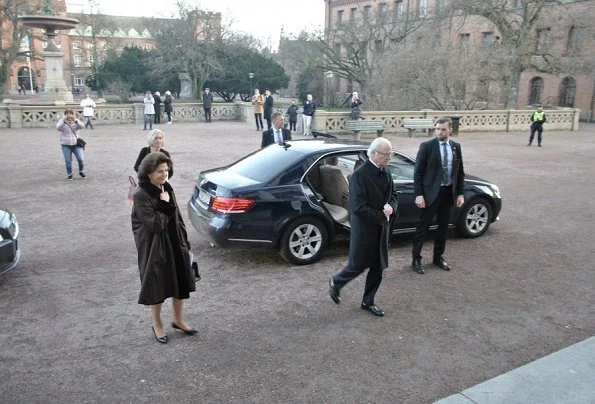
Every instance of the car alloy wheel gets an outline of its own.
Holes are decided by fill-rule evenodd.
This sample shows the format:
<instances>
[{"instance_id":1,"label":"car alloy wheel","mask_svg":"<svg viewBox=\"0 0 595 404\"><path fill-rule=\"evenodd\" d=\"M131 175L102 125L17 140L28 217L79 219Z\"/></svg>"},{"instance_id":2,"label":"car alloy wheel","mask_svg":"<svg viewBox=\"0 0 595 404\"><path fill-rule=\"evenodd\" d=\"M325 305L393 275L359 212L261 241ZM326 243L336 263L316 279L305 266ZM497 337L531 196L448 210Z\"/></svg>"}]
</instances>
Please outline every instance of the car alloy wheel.
<instances>
[{"instance_id":1,"label":"car alloy wheel","mask_svg":"<svg viewBox=\"0 0 595 404\"><path fill-rule=\"evenodd\" d=\"M305 217L297 220L291 223L286 229L282 238L281 253L284 258L293 264L302 265L309 264L318 261L327 244L327 232L323 223L318 219L311 217Z\"/></svg>"},{"instance_id":2,"label":"car alloy wheel","mask_svg":"<svg viewBox=\"0 0 595 404\"><path fill-rule=\"evenodd\" d=\"M486 232L491 222L491 207L488 201L483 198L476 198L465 205L460 215L459 220L458 229L461 234L466 237L471 238L479 237Z\"/></svg>"}]
</instances>

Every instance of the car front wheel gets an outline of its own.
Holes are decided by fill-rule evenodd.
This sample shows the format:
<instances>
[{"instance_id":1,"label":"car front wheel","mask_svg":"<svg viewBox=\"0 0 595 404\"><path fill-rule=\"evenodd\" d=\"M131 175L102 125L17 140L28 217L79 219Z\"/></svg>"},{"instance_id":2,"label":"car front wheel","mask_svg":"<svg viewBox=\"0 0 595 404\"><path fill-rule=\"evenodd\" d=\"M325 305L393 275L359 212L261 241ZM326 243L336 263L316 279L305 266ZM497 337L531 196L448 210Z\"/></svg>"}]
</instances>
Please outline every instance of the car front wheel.
<instances>
[{"instance_id":1,"label":"car front wheel","mask_svg":"<svg viewBox=\"0 0 595 404\"><path fill-rule=\"evenodd\" d=\"M280 251L282 256L288 261L297 265L304 265L313 263L319 260L327 244L328 240L327 230L322 222L315 218L307 217L296 220L288 226L283 235Z\"/></svg>"},{"instance_id":2,"label":"car front wheel","mask_svg":"<svg viewBox=\"0 0 595 404\"><path fill-rule=\"evenodd\" d=\"M491 222L492 213L490 204L485 198L476 198L465 205L459 217L459 220L457 228L460 234L465 237L472 238L478 237L484 234L487 230Z\"/></svg>"}]
</instances>

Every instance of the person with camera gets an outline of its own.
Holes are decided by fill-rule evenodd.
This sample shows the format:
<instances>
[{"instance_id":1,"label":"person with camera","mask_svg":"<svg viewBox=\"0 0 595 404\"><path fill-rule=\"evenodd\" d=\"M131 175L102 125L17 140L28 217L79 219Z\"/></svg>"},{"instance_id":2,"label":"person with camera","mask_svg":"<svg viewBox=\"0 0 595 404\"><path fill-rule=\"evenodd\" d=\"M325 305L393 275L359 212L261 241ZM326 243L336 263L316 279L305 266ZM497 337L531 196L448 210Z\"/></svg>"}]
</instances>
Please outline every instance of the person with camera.
<instances>
[{"instance_id":1,"label":"person with camera","mask_svg":"<svg viewBox=\"0 0 595 404\"><path fill-rule=\"evenodd\" d=\"M161 317L162 302L172 297L173 316L171 326L187 335L197 334L195 330L184 321L183 312L184 300L189 298L191 292L195 291L195 278L191 266L193 261L185 225L177 203L173 188L167 180L169 170L172 164L170 159L162 152L152 152L143 159L138 170L139 186L134 194L131 218L132 229L138 254L138 265L140 274L141 286L138 303L150 306L152 315L152 329L155 339L162 344L166 344L168 340Z\"/></svg>"},{"instance_id":2,"label":"person with camera","mask_svg":"<svg viewBox=\"0 0 595 404\"><path fill-rule=\"evenodd\" d=\"M78 162L79 174L82 179L88 178L84 172L84 147L78 145L79 132L84 126L82 122L75 118L75 112L71 109L66 109L63 118L58 121L56 128L60 134L60 138L61 146L65 162L66 172L66 181L73 181L72 164L72 155L74 154Z\"/></svg>"}]
</instances>

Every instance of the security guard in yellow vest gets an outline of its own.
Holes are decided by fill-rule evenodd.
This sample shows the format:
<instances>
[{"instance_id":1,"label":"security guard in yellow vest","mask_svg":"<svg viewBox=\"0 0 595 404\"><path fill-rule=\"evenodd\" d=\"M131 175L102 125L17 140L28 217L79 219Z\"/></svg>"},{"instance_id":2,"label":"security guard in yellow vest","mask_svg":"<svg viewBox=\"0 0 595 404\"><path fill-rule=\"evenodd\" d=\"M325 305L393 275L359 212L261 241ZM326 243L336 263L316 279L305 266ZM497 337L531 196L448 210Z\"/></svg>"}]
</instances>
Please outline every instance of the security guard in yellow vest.
<instances>
[{"instance_id":1,"label":"security guard in yellow vest","mask_svg":"<svg viewBox=\"0 0 595 404\"><path fill-rule=\"evenodd\" d=\"M535 132L536 130L538 134L538 146L541 147L542 139L543 125L546 121L546 113L542 110L542 106L538 105L536 111L532 114L530 118L531 124L531 130L530 134L529 143L526 145L531 147Z\"/></svg>"}]
</instances>

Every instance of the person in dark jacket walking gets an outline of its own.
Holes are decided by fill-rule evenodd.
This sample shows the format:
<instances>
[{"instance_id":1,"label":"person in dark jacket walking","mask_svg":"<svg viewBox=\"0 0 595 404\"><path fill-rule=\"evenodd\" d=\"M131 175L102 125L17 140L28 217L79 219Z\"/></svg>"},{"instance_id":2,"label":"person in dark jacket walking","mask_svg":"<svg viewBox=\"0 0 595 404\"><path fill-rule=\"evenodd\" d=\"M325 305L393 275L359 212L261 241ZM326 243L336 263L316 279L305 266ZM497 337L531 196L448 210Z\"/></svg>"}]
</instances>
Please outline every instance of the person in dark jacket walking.
<instances>
[{"instance_id":1,"label":"person in dark jacket walking","mask_svg":"<svg viewBox=\"0 0 595 404\"><path fill-rule=\"evenodd\" d=\"M154 93L154 110L155 108L154 123L157 123L155 124L161 123L161 107L162 101L160 95L160 91L159 93L158 91Z\"/></svg>"},{"instance_id":2,"label":"person in dark jacket walking","mask_svg":"<svg viewBox=\"0 0 595 404\"><path fill-rule=\"evenodd\" d=\"M267 122L267 129L271 129L272 125L271 124L271 115L273 112L273 98L269 89L265 89L264 106L264 117Z\"/></svg>"},{"instance_id":3,"label":"person in dark jacket walking","mask_svg":"<svg viewBox=\"0 0 595 404\"><path fill-rule=\"evenodd\" d=\"M210 123L211 121L211 110L213 99L213 94L211 93L209 88L205 88L204 92L202 96L203 106L205 117L205 121Z\"/></svg>"},{"instance_id":4,"label":"person in dark jacket walking","mask_svg":"<svg viewBox=\"0 0 595 404\"><path fill-rule=\"evenodd\" d=\"M313 101L312 95L308 94L306 100L303 105L302 120L302 126L303 136L307 136L311 134L311 125L314 114L316 110L316 105Z\"/></svg>"},{"instance_id":5,"label":"person in dark jacket walking","mask_svg":"<svg viewBox=\"0 0 595 404\"><path fill-rule=\"evenodd\" d=\"M435 125L435 138L422 143L419 148L416 159L414 173L414 182L415 204L420 210L420 221L417 226L413 241L412 258L412 270L420 274L425 274L421 264L421 253L425 236L435 217L438 225L434 238L433 265L450 272L451 268L446 262L443 257L452 206L462 207L464 203L464 170L462 154L460 144L448 139L452 133L452 120L447 117L437 118Z\"/></svg>"},{"instance_id":6,"label":"person in dark jacket walking","mask_svg":"<svg viewBox=\"0 0 595 404\"><path fill-rule=\"evenodd\" d=\"M383 317L385 312L375 304L375 295L381 283L383 271L388 267L388 244L391 219L396 217L398 205L398 195L395 191L391 176L386 168L392 156L392 144L385 138L376 138L371 144L368 150L368 160L353 172L349 184L349 201L351 209L351 215L350 219L351 231L348 264L338 273L329 279L329 290L331 298L336 304L340 304L340 290L347 284L369 268L366 280L364 293L361 308L376 316Z\"/></svg>"},{"instance_id":7,"label":"person in dark jacket walking","mask_svg":"<svg viewBox=\"0 0 595 404\"><path fill-rule=\"evenodd\" d=\"M291 102L291 106L287 108L286 115L288 118L290 131L296 131L297 122L298 108L296 104L296 100L292 100Z\"/></svg>"},{"instance_id":8,"label":"person in dark jacket walking","mask_svg":"<svg viewBox=\"0 0 595 404\"><path fill-rule=\"evenodd\" d=\"M169 342L161 319L161 307L165 299L172 297L173 316L172 327L190 335L198 333L184 321L183 314L184 300L189 298L191 292L195 291L194 275L191 268L192 258L185 225L177 203L173 188L167 180L171 160L161 152L147 154L141 163L138 174L139 185L135 193L131 217L132 229L138 254L138 261L141 283L138 304L150 305L152 314L152 328L155 339L162 344Z\"/></svg>"},{"instance_id":9,"label":"person in dark jacket walking","mask_svg":"<svg viewBox=\"0 0 595 404\"><path fill-rule=\"evenodd\" d=\"M148 133L147 140L148 146L142 148L140 151L134 166L134 170L138 173L139 168L142 161L147 155L153 152L161 152L165 154L171 161L171 157L168 151L163 148L165 142L163 130L162 132L160 129L153 129ZM173 169L173 160L169 166L169 172L168 179L172 178L174 172Z\"/></svg>"}]
</instances>

